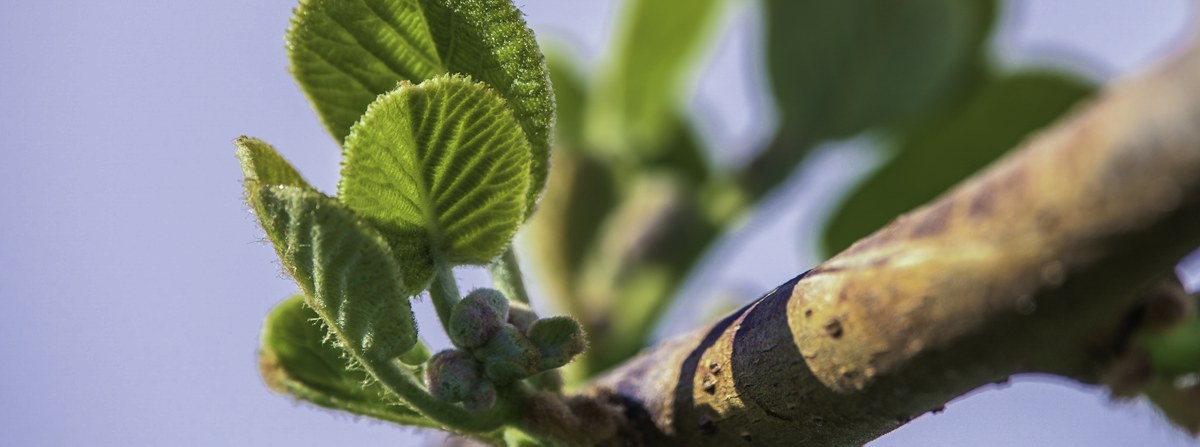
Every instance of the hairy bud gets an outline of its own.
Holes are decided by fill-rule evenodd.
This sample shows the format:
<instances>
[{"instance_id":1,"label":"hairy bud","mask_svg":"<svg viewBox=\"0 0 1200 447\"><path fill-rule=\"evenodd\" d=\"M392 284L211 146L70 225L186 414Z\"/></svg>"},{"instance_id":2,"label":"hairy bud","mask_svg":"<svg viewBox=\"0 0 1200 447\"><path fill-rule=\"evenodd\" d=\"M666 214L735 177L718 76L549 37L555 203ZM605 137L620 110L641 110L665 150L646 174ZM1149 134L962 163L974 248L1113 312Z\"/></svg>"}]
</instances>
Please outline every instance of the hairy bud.
<instances>
[{"instance_id":1,"label":"hairy bud","mask_svg":"<svg viewBox=\"0 0 1200 447\"><path fill-rule=\"evenodd\" d=\"M492 383L486 380L481 380L477 386L472 390L470 394L464 397L463 404L466 409L473 412L481 412L490 409L495 403L497 395L496 389Z\"/></svg>"},{"instance_id":2,"label":"hairy bud","mask_svg":"<svg viewBox=\"0 0 1200 447\"><path fill-rule=\"evenodd\" d=\"M509 302L502 293L493 289L477 289L470 293L454 306L450 314L448 333L455 345L464 348L475 348L483 345L493 338L506 322L509 317Z\"/></svg>"},{"instance_id":3,"label":"hairy bud","mask_svg":"<svg viewBox=\"0 0 1200 447\"><path fill-rule=\"evenodd\" d=\"M579 323L566 315L537 320L530 329L528 337L537 348L540 354L539 370L547 370L557 368L567 364L576 356L582 353L587 347L586 337Z\"/></svg>"},{"instance_id":4,"label":"hairy bud","mask_svg":"<svg viewBox=\"0 0 1200 447\"><path fill-rule=\"evenodd\" d=\"M538 318L537 314L526 304L518 302L511 302L507 321L519 329L523 333L527 334L533 324Z\"/></svg>"},{"instance_id":5,"label":"hairy bud","mask_svg":"<svg viewBox=\"0 0 1200 447\"><path fill-rule=\"evenodd\" d=\"M486 383L481 372L479 364L466 352L459 350L446 350L434 355L429 362L425 370L426 385L431 395L439 399L449 402L460 402L471 397L480 386L481 382Z\"/></svg>"},{"instance_id":6,"label":"hairy bud","mask_svg":"<svg viewBox=\"0 0 1200 447\"><path fill-rule=\"evenodd\" d=\"M516 327L507 323L494 337L481 347L471 351L475 358L483 362L486 376L499 385L505 384L528 377L538 372L539 355L536 346Z\"/></svg>"}]
</instances>

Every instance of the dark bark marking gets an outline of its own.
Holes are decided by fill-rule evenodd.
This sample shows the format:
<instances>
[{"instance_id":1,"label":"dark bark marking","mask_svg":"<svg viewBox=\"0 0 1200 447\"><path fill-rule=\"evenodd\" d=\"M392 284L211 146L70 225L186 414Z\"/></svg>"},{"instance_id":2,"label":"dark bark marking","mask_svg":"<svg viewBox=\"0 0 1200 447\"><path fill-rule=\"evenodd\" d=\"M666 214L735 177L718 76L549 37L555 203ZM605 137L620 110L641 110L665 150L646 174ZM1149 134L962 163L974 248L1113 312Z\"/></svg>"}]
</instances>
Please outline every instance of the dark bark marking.
<instances>
[{"instance_id":1,"label":"dark bark marking","mask_svg":"<svg viewBox=\"0 0 1200 447\"><path fill-rule=\"evenodd\" d=\"M833 338L836 339L840 338L843 334L844 330L839 319L833 318L828 321L824 326L826 333Z\"/></svg>"}]
</instances>

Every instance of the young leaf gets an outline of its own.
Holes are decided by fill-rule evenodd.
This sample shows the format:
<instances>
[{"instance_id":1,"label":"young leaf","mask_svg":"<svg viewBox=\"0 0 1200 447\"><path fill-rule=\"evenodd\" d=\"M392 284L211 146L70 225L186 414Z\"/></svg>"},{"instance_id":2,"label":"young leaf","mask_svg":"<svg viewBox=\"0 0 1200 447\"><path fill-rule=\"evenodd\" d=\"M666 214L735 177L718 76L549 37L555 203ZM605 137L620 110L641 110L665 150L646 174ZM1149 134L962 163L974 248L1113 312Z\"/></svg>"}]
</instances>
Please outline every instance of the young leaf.
<instances>
[{"instance_id":1,"label":"young leaf","mask_svg":"<svg viewBox=\"0 0 1200 447\"><path fill-rule=\"evenodd\" d=\"M845 200L826 225L823 243L827 254L836 253L855 241L882 226L895 216L928 201L1000 156L1031 132L1047 124L1089 93L1092 89L1081 80L1058 74L1043 72L1015 74L985 83L948 121L916 130L901 143L893 159L855 189Z\"/></svg>"},{"instance_id":2,"label":"young leaf","mask_svg":"<svg viewBox=\"0 0 1200 447\"><path fill-rule=\"evenodd\" d=\"M339 194L344 203L386 235L394 252L404 263L406 281L424 284L432 277L434 259L450 264L484 265L503 252L526 215L526 193L531 185L529 176L530 150L522 130L501 98L484 85L460 76L443 76L417 85L405 84L374 102L346 140L346 152Z\"/></svg>"},{"instance_id":3,"label":"young leaf","mask_svg":"<svg viewBox=\"0 0 1200 447\"><path fill-rule=\"evenodd\" d=\"M255 138L243 136L234 141L237 148L236 154L240 161L245 180L262 185L274 185L295 186L311 188L298 172L268 144Z\"/></svg>"},{"instance_id":4,"label":"young leaf","mask_svg":"<svg viewBox=\"0 0 1200 447\"><path fill-rule=\"evenodd\" d=\"M995 7L990 2L950 0L899 0L885 1L863 0L769 0L764 3L767 28L769 73L780 104L782 132L797 135L794 139L809 142L849 136L871 127L889 124L936 99L941 89L952 83L978 43L979 29L991 25L979 9Z\"/></svg>"},{"instance_id":5,"label":"young leaf","mask_svg":"<svg viewBox=\"0 0 1200 447\"><path fill-rule=\"evenodd\" d=\"M351 128L377 96L393 89L401 81L417 83L448 73L466 74L495 88L512 109L529 142L532 158L528 168L531 186L526 190L527 214L531 213L545 185L554 115L554 101L543 59L532 31L528 29L520 11L508 0L303 0L296 11L287 37L292 71L331 134L341 143L350 133Z\"/></svg>"},{"instance_id":6,"label":"young leaf","mask_svg":"<svg viewBox=\"0 0 1200 447\"><path fill-rule=\"evenodd\" d=\"M587 137L596 144L641 152L662 150L673 129L685 76L695 61L698 52L707 41L715 20L726 2L722 0L626 0L624 26L618 32L609 72L596 84L598 94L593 95L591 122L587 123Z\"/></svg>"},{"instance_id":7,"label":"young leaf","mask_svg":"<svg viewBox=\"0 0 1200 447\"><path fill-rule=\"evenodd\" d=\"M320 406L411 426L436 427L440 426L414 410L388 397L385 390L362 370L349 368L345 352L325 340L327 332L317 320L319 315L305 305L303 295L294 295L276 306L266 318L261 339L260 368L264 379L272 389Z\"/></svg>"},{"instance_id":8,"label":"young leaf","mask_svg":"<svg viewBox=\"0 0 1200 447\"><path fill-rule=\"evenodd\" d=\"M347 351L360 361L375 362L391 360L409 351L417 342L417 332L406 289L400 278L399 269L382 236L358 220L351 211L333 199L313 190L292 186L250 187L249 196L268 235L274 243L285 267L301 287L308 303L328 326L329 330Z\"/></svg>"}]
</instances>

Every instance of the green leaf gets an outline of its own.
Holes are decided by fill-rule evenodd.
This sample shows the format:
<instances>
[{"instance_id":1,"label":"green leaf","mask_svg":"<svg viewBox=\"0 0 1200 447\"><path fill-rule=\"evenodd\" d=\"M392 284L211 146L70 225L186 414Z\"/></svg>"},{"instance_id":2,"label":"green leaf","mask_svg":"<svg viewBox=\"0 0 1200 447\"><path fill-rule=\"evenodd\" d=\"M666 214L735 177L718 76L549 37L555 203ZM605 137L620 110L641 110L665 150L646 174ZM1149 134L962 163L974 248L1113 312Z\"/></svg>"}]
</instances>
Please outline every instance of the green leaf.
<instances>
[{"instance_id":1,"label":"green leaf","mask_svg":"<svg viewBox=\"0 0 1200 447\"><path fill-rule=\"evenodd\" d=\"M245 180L263 185L276 185L295 186L311 188L298 172L268 144L255 138L243 136L234 141L237 148L236 154L240 161Z\"/></svg>"},{"instance_id":2,"label":"green leaf","mask_svg":"<svg viewBox=\"0 0 1200 447\"><path fill-rule=\"evenodd\" d=\"M1149 353L1154 372L1159 375L1172 378L1186 374L1200 374L1200 320L1193 319L1177 326L1161 334L1148 335L1144 337L1143 343Z\"/></svg>"},{"instance_id":3,"label":"green leaf","mask_svg":"<svg viewBox=\"0 0 1200 447\"><path fill-rule=\"evenodd\" d=\"M572 55L575 51L554 45L546 47L545 56L549 75L555 98L555 150L579 151L583 142L584 111L588 101L585 79L580 70L579 64Z\"/></svg>"},{"instance_id":4,"label":"green leaf","mask_svg":"<svg viewBox=\"0 0 1200 447\"><path fill-rule=\"evenodd\" d=\"M681 94L688 74L712 31L715 21L726 2L722 0L626 0L625 17L615 39L615 49L609 65L610 69L596 85L586 130L588 139L594 145L642 154L660 151L673 131Z\"/></svg>"},{"instance_id":5,"label":"green leaf","mask_svg":"<svg viewBox=\"0 0 1200 447\"><path fill-rule=\"evenodd\" d=\"M320 406L411 426L438 427L439 425L412 409L388 397L388 393L363 370L351 368L345 353L325 340L327 332L318 322L319 316L304 304L304 295L295 295L276 306L266 318L261 339L260 368L264 379L272 389Z\"/></svg>"},{"instance_id":6,"label":"green leaf","mask_svg":"<svg viewBox=\"0 0 1200 447\"><path fill-rule=\"evenodd\" d=\"M952 85L978 50L981 37L990 26L994 2L950 0L839 0L769 0L764 3L768 42L767 55L769 72L780 107L782 133L795 136L786 139L809 143L831 138L847 137L872 127L888 125L935 101L947 86Z\"/></svg>"},{"instance_id":7,"label":"green leaf","mask_svg":"<svg viewBox=\"0 0 1200 447\"><path fill-rule=\"evenodd\" d=\"M501 97L482 84L461 76L444 76L417 85L405 84L378 98L346 139L346 154L338 193L345 204L384 233L405 269L405 282L426 285L433 274L433 263L486 265L507 247L526 214L525 196L531 184L528 174L530 155L527 139Z\"/></svg>"},{"instance_id":8,"label":"green leaf","mask_svg":"<svg viewBox=\"0 0 1200 447\"><path fill-rule=\"evenodd\" d=\"M400 279L399 269L382 236L356 218L351 211L333 199L311 190L292 186L250 187L249 196L286 269L295 279L307 298L307 302L326 323L329 330L349 353L361 361L388 361L404 354L417 344L416 326L408 298L410 294Z\"/></svg>"},{"instance_id":9,"label":"green leaf","mask_svg":"<svg viewBox=\"0 0 1200 447\"><path fill-rule=\"evenodd\" d=\"M500 404L483 413L474 413L434 398L421 386L415 370L401 360L417 345L416 326L408 299L411 294L401 279L400 270L383 236L360 220L347 208L337 201L318 192L295 186L257 186L251 181L248 194L268 235L273 241L285 267L304 291L305 301L317 314L344 351L393 394L431 419L457 430L472 432L488 432L500 427L510 417L511 408Z\"/></svg>"},{"instance_id":10,"label":"green leaf","mask_svg":"<svg viewBox=\"0 0 1200 447\"><path fill-rule=\"evenodd\" d=\"M402 81L417 83L448 73L466 74L489 85L507 100L529 141L532 158L527 170L531 175L531 185L527 191L527 211L531 214L545 184L554 116L554 100L543 59L532 31L528 29L520 11L508 0L303 0L297 9L288 33L288 45L292 71L331 134L341 143L350 133L351 128L377 96L392 90Z\"/></svg>"},{"instance_id":11,"label":"green leaf","mask_svg":"<svg viewBox=\"0 0 1200 447\"><path fill-rule=\"evenodd\" d=\"M934 123L915 130L900 143L893 158L854 190L826 224L823 241L826 254L837 253L858 239L881 227L896 216L928 201L1001 156L1032 132L1047 125L1092 91L1091 87L1079 79L1049 72L1028 72L1014 74L987 82L955 113L945 122Z\"/></svg>"}]
</instances>

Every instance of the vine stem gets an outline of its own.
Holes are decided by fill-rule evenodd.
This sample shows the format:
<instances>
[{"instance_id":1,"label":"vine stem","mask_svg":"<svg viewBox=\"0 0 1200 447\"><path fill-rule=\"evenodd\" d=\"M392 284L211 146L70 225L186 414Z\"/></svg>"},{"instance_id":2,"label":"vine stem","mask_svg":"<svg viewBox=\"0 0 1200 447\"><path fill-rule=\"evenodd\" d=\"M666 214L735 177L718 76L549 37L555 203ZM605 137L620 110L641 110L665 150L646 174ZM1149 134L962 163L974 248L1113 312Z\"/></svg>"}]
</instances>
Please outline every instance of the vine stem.
<instances>
[{"instance_id":1,"label":"vine stem","mask_svg":"<svg viewBox=\"0 0 1200 447\"><path fill-rule=\"evenodd\" d=\"M472 413L459 406L439 400L430 395L411 373L406 370L397 360L381 360L370 362L362 362L366 370L391 392L402 399L406 403L432 419L453 429L467 432L480 433L497 429L511 420L514 414L515 403L520 400L508 395L500 396L493 408L481 413Z\"/></svg>"},{"instance_id":2,"label":"vine stem","mask_svg":"<svg viewBox=\"0 0 1200 447\"><path fill-rule=\"evenodd\" d=\"M435 277L429 291L432 300L437 314L444 330L448 330L451 312L453 308L461 298L459 290L451 268L443 263L437 261L436 268Z\"/></svg>"},{"instance_id":3,"label":"vine stem","mask_svg":"<svg viewBox=\"0 0 1200 447\"><path fill-rule=\"evenodd\" d=\"M488 266L495 285L507 298L527 304L530 302L518 260L513 247L511 243L501 256L494 262Z\"/></svg>"}]
</instances>

